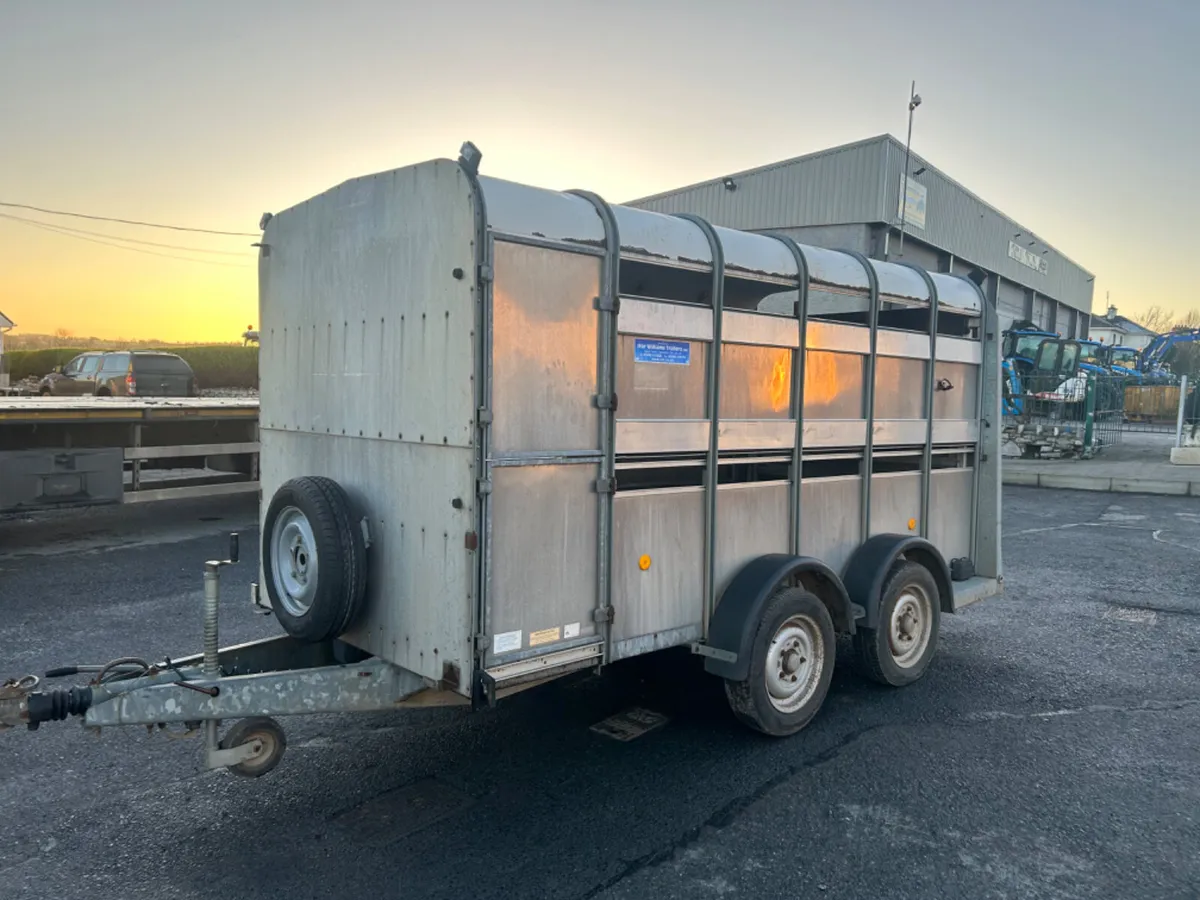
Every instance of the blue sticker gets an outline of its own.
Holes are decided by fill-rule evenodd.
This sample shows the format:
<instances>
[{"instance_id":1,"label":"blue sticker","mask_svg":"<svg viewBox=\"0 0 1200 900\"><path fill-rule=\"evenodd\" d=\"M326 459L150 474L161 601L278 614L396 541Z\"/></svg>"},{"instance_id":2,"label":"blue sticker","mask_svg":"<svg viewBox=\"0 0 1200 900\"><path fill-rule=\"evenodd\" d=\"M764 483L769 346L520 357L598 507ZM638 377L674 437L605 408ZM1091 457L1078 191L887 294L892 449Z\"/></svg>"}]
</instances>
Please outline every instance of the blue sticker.
<instances>
[{"instance_id":1,"label":"blue sticker","mask_svg":"<svg viewBox=\"0 0 1200 900\"><path fill-rule=\"evenodd\" d=\"M690 364L690 343L678 341L636 338L634 346L634 362L639 363L645 363L686 366Z\"/></svg>"}]
</instances>

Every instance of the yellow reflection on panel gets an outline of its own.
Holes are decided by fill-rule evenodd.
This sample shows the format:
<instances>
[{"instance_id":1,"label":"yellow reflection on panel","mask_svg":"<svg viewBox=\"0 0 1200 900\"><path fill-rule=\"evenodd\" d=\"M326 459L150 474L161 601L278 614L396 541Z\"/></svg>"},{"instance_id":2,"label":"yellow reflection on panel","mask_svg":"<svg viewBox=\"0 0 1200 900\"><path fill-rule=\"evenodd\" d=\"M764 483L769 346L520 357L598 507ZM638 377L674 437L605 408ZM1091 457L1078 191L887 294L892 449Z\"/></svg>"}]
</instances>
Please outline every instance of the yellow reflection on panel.
<instances>
[{"instance_id":1,"label":"yellow reflection on panel","mask_svg":"<svg viewBox=\"0 0 1200 900\"><path fill-rule=\"evenodd\" d=\"M840 382L838 368L838 359L835 354L827 352L809 351L806 356L806 362L804 374L804 405L824 406L830 404L843 388Z\"/></svg>"},{"instance_id":2,"label":"yellow reflection on panel","mask_svg":"<svg viewBox=\"0 0 1200 900\"><path fill-rule=\"evenodd\" d=\"M773 351L774 359L767 385L766 391L771 409L776 412L784 410L788 407L790 396L791 368L792 350L778 349Z\"/></svg>"}]
</instances>

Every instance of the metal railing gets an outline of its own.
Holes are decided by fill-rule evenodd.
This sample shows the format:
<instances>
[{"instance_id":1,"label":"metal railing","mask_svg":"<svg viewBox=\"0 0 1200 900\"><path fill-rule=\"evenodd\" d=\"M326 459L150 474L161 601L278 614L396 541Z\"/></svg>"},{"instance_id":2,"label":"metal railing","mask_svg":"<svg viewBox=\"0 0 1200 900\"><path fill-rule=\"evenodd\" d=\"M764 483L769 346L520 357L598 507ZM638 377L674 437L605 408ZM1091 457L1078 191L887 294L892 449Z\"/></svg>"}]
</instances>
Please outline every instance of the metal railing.
<instances>
[{"instance_id":1,"label":"metal railing","mask_svg":"<svg viewBox=\"0 0 1200 900\"><path fill-rule=\"evenodd\" d=\"M1069 377L1034 374L1021 378L1019 391L1014 392L1009 385L1005 391L1003 440L1018 448L1023 458L1090 458L1120 440L1125 413L1125 390L1127 379L1122 376L1081 372Z\"/></svg>"}]
</instances>

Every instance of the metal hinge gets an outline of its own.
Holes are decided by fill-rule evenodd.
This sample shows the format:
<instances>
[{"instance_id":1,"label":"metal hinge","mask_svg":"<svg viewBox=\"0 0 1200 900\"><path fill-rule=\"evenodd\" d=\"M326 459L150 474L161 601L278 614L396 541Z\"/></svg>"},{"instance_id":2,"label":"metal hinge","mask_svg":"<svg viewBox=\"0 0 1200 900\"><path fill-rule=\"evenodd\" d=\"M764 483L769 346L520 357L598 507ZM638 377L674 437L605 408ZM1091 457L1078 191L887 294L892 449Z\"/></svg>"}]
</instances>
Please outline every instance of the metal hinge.
<instances>
[{"instance_id":1,"label":"metal hinge","mask_svg":"<svg viewBox=\"0 0 1200 900\"><path fill-rule=\"evenodd\" d=\"M616 411L618 406L618 397L616 393L608 395L597 394L593 396L593 405L598 409Z\"/></svg>"},{"instance_id":2,"label":"metal hinge","mask_svg":"<svg viewBox=\"0 0 1200 900\"><path fill-rule=\"evenodd\" d=\"M492 491L492 481L489 479L478 479L477 484L477 495L482 496L489 495Z\"/></svg>"},{"instance_id":3,"label":"metal hinge","mask_svg":"<svg viewBox=\"0 0 1200 900\"><path fill-rule=\"evenodd\" d=\"M477 270L479 281L489 283L493 281L494 275L492 266L485 264L479 266Z\"/></svg>"},{"instance_id":4,"label":"metal hinge","mask_svg":"<svg viewBox=\"0 0 1200 900\"><path fill-rule=\"evenodd\" d=\"M477 412L477 418L478 424L482 426L491 424L493 421L493 415L491 410L485 407L480 407Z\"/></svg>"},{"instance_id":5,"label":"metal hinge","mask_svg":"<svg viewBox=\"0 0 1200 900\"><path fill-rule=\"evenodd\" d=\"M473 639L474 649L476 654L481 654L486 653L489 645L489 637L485 634L476 634Z\"/></svg>"},{"instance_id":6,"label":"metal hinge","mask_svg":"<svg viewBox=\"0 0 1200 900\"><path fill-rule=\"evenodd\" d=\"M600 624L613 624L615 617L615 610L613 606L607 606L594 609L593 614L593 621Z\"/></svg>"},{"instance_id":7,"label":"metal hinge","mask_svg":"<svg viewBox=\"0 0 1200 900\"><path fill-rule=\"evenodd\" d=\"M595 297L593 303L593 305L596 310L604 312L611 312L615 314L619 314L620 306L620 297Z\"/></svg>"},{"instance_id":8,"label":"metal hinge","mask_svg":"<svg viewBox=\"0 0 1200 900\"><path fill-rule=\"evenodd\" d=\"M594 485L595 492L599 494L610 494L615 493L617 487L615 475L613 478L601 478L597 479Z\"/></svg>"}]
</instances>

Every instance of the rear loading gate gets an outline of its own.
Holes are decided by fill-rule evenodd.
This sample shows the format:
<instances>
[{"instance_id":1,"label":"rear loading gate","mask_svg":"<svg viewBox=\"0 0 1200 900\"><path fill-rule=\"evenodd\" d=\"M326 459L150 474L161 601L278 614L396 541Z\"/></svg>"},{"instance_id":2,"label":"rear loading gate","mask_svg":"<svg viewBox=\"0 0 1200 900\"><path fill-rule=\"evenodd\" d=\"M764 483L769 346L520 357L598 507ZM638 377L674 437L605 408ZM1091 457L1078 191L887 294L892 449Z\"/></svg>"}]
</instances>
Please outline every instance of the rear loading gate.
<instances>
[{"instance_id":1,"label":"rear loading gate","mask_svg":"<svg viewBox=\"0 0 1200 900\"><path fill-rule=\"evenodd\" d=\"M965 279L710 226L703 221L607 206L596 198L523 189L520 214L506 205L514 186L481 178L491 226L481 261L485 342L481 383L482 535L481 676L488 691L501 683L706 641L713 611L733 577L750 561L767 554L814 557L841 577L854 554L871 535L925 538L945 560L970 560L955 570L986 577L959 586L960 601L989 593L1000 570L993 526L978 519L996 514L996 503L978 504L982 458L985 489L997 490L996 454L987 454L980 424L985 401L981 365L997 353L980 289Z\"/></svg>"}]
</instances>

